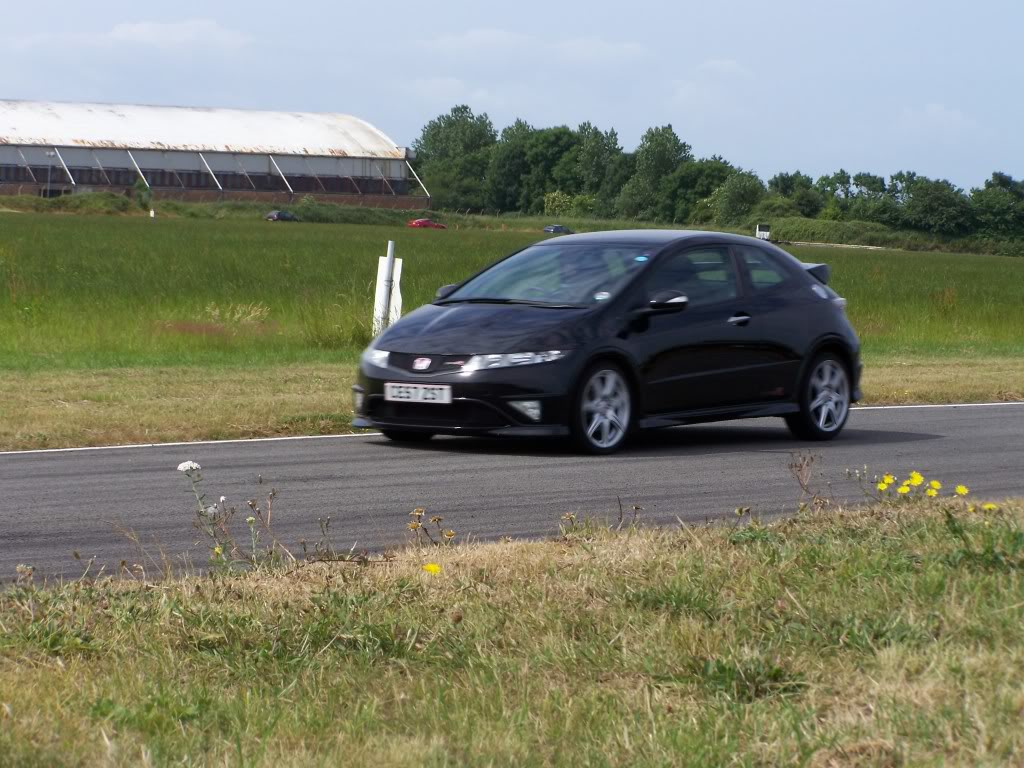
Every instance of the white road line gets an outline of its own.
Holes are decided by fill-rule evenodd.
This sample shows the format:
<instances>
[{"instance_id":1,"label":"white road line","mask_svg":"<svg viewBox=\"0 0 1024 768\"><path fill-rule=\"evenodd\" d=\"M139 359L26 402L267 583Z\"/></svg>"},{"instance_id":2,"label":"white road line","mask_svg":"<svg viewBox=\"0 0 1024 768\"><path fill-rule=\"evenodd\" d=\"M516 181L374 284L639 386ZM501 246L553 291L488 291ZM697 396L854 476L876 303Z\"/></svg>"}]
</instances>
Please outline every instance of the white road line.
<instances>
[{"instance_id":1,"label":"white road line","mask_svg":"<svg viewBox=\"0 0 1024 768\"><path fill-rule=\"evenodd\" d=\"M184 446L191 447L209 445L273 442L366 437L380 435L378 432L344 434L301 436L288 436L264 438L248 438L196 441L158 443L93 446L68 448L38 449L15 451L0 451L0 456L48 453L75 452L149 448L180 447Z\"/></svg>"},{"instance_id":2,"label":"white road line","mask_svg":"<svg viewBox=\"0 0 1024 768\"><path fill-rule=\"evenodd\" d=\"M35 454L137 449L148 448L188 447L215 445L312 440L352 438L379 436L379 432L330 435L291 436L260 438L248 438L140 444L95 446L68 448L38 449L15 451L0 451L0 456L28 455ZM1024 402L991 402L987 403L968 403L873 406L856 406L851 409L857 411L912 409L960 408L1015 406L1019 407L1024 406Z\"/></svg>"},{"instance_id":3,"label":"white road line","mask_svg":"<svg viewBox=\"0 0 1024 768\"><path fill-rule=\"evenodd\" d=\"M907 405L869 406L855 406L850 410L879 410L904 409L956 408L986 407L1007 406L1024 406L1024 402L1014 401L1012 402L967 403L951 404L929 404Z\"/></svg>"}]
</instances>

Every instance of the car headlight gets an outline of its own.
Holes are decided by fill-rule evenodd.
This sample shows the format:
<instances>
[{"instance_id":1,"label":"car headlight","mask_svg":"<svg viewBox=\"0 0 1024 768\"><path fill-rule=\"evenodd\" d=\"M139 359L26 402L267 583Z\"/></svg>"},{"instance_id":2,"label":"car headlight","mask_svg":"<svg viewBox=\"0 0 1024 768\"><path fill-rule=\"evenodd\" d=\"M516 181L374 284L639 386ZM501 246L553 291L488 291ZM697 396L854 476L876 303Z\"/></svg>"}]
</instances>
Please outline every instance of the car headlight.
<instances>
[{"instance_id":1,"label":"car headlight","mask_svg":"<svg viewBox=\"0 0 1024 768\"><path fill-rule=\"evenodd\" d=\"M473 355L461 368L462 373L471 373L475 371L499 368L515 367L557 361L568 355L568 350L550 350L552 351L480 355Z\"/></svg>"},{"instance_id":2,"label":"car headlight","mask_svg":"<svg viewBox=\"0 0 1024 768\"><path fill-rule=\"evenodd\" d=\"M380 367L387 367L389 359L389 352L387 351L369 347L362 353L362 361L369 364Z\"/></svg>"}]
</instances>

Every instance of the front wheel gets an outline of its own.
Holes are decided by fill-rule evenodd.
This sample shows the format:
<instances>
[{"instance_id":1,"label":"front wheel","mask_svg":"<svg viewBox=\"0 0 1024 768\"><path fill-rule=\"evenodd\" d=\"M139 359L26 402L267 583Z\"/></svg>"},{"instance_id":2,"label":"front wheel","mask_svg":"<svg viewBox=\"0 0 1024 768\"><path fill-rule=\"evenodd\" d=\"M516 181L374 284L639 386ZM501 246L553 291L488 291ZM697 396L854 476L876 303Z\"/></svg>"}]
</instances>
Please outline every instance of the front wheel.
<instances>
[{"instance_id":1,"label":"front wheel","mask_svg":"<svg viewBox=\"0 0 1024 768\"><path fill-rule=\"evenodd\" d=\"M800 439L821 441L833 439L841 432L849 416L851 397L850 377L845 363L837 356L831 353L826 353L816 358L808 369L808 375L802 383L800 393L800 412L786 416L786 423L793 434Z\"/></svg>"},{"instance_id":2,"label":"front wheel","mask_svg":"<svg viewBox=\"0 0 1024 768\"><path fill-rule=\"evenodd\" d=\"M625 374L619 366L609 362L592 365L581 378L573 410L572 433L576 445L585 452L593 454L609 454L619 449L629 434L632 422L632 394Z\"/></svg>"}]
</instances>

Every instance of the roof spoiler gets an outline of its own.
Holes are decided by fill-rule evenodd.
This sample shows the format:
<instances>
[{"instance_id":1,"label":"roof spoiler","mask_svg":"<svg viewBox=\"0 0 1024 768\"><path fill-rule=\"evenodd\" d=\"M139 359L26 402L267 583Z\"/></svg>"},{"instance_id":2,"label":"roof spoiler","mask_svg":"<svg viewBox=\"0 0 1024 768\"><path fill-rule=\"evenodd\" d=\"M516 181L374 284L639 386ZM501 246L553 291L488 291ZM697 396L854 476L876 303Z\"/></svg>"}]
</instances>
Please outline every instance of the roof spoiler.
<instances>
[{"instance_id":1,"label":"roof spoiler","mask_svg":"<svg viewBox=\"0 0 1024 768\"><path fill-rule=\"evenodd\" d=\"M804 263L802 267L821 283L827 285L829 281L831 273L831 269L829 265L825 264L810 264Z\"/></svg>"}]
</instances>

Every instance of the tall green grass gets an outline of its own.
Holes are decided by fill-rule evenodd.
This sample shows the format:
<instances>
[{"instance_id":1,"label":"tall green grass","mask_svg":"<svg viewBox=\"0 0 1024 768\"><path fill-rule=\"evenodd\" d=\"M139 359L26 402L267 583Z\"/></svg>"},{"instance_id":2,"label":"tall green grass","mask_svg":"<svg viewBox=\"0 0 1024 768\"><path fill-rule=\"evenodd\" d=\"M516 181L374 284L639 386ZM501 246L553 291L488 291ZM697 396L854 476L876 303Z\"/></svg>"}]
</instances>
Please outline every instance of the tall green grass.
<instances>
[{"instance_id":1,"label":"tall green grass","mask_svg":"<svg viewBox=\"0 0 1024 768\"><path fill-rule=\"evenodd\" d=\"M401 226L273 224L253 219L221 220L56 215L0 213L0 369L16 369L279 362L352 359L368 340L376 262L391 238L404 262L403 295L406 311L431 300L438 286L459 280L497 258L540 237L539 233L519 230L450 229L446 231L411 230ZM1024 350L1024 260L985 256L793 248L799 258L833 264L835 287L850 300L849 311L869 353L932 354L1013 354Z\"/></svg>"}]
</instances>

